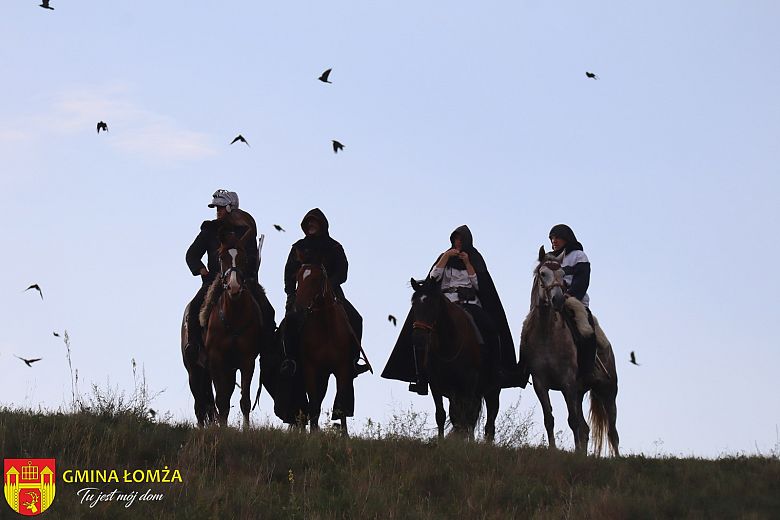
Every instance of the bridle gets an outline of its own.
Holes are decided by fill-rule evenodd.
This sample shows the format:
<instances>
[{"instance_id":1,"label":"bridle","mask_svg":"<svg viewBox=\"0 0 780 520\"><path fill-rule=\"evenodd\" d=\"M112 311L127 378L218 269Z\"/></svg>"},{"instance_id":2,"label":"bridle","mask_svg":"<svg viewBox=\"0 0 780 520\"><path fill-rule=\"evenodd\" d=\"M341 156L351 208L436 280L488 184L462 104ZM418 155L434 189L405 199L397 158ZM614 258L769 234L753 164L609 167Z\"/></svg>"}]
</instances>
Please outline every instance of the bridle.
<instances>
[{"instance_id":1,"label":"bridle","mask_svg":"<svg viewBox=\"0 0 780 520\"><path fill-rule=\"evenodd\" d=\"M244 289L244 277L240 268L234 265L229 266L225 269L223 264L222 255L220 255L219 260L221 273L220 278L222 285L223 290L227 291L229 287L229 283L230 275L235 272L237 276L237 278L239 285L239 296ZM233 263L235 263L235 259L233 259Z\"/></svg>"},{"instance_id":2,"label":"bridle","mask_svg":"<svg viewBox=\"0 0 780 520\"><path fill-rule=\"evenodd\" d=\"M329 287L326 268L323 265L319 264L306 263L301 265L298 272L299 276L302 270L315 268L320 270L322 274L323 280L320 286L320 291L313 296L309 305L305 309L306 312L311 312L329 307L333 305L338 301L335 295L333 295L329 302L327 293ZM323 305L317 305L318 302L324 302Z\"/></svg>"},{"instance_id":3,"label":"bridle","mask_svg":"<svg viewBox=\"0 0 780 520\"><path fill-rule=\"evenodd\" d=\"M565 283L561 280L555 280L549 285L545 284L543 277L539 273L541 268L545 267L554 272L562 269L560 262L553 260L546 260L541 264L537 270L536 277L538 286L543 290L545 297L545 301L541 303L536 302L536 306L550 306L552 298L551 292L555 287L559 287L565 292L566 288Z\"/></svg>"}]
</instances>

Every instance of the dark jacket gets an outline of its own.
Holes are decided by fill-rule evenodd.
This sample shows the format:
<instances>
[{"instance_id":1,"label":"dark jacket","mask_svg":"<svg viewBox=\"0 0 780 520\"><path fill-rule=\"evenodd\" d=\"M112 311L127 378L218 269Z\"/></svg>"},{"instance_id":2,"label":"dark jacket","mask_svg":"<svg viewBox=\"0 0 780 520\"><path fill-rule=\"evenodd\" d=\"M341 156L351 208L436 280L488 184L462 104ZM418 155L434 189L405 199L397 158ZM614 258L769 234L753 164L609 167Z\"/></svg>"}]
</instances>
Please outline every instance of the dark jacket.
<instances>
[{"instance_id":1,"label":"dark jacket","mask_svg":"<svg viewBox=\"0 0 780 520\"><path fill-rule=\"evenodd\" d=\"M242 210L235 209L225 220L221 221L217 219L204 221L201 225L200 231L188 249L185 256L187 265L193 275L197 277L204 266L208 269L209 275L203 279L203 283L210 283L218 275L220 270L218 250L220 245L220 233L228 229L235 231L238 237L244 237L244 244L249 265L251 276L256 277L259 264L256 236L256 227L253 226L254 220L248 213ZM207 253L207 265L203 265L202 258Z\"/></svg>"},{"instance_id":2,"label":"dark jacket","mask_svg":"<svg viewBox=\"0 0 780 520\"><path fill-rule=\"evenodd\" d=\"M501 365L508 369L515 369L517 362L512 335L498 294L483 257L473 245L473 237L468 227L464 225L459 227L450 235L451 244L456 233L462 238L462 250L466 252L476 272L479 289L477 293L484 310L492 319L498 332L501 345ZM414 362L412 344L412 320L410 311L405 321L393 350L382 375L385 378L411 382L415 380ZM461 262L460 259L453 258L447 264ZM441 254L433 263L434 267L441 257Z\"/></svg>"},{"instance_id":3,"label":"dark jacket","mask_svg":"<svg viewBox=\"0 0 780 520\"><path fill-rule=\"evenodd\" d=\"M329 281L337 297L344 299L344 294L341 285L347 281L348 262L343 248L340 243L329 236L329 222L319 207L308 212L304 217L301 223L301 228L306 232L305 225L308 219L316 219L320 224L320 233L315 236L306 236L293 244L284 269L284 288L287 295L295 294L296 288L296 276L301 264L296 255L296 250L300 250L306 261L321 262L327 273Z\"/></svg>"},{"instance_id":4,"label":"dark jacket","mask_svg":"<svg viewBox=\"0 0 780 520\"><path fill-rule=\"evenodd\" d=\"M588 258L584 253L584 249L571 228L564 224L557 224L551 229L549 234L551 238L556 237L565 240L565 246L558 250L552 252L556 255L564 254L563 268L567 285L567 293L582 301L585 297L589 284L591 268ZM583 252L578 254L577 251Z\"/></svg>"}]
</instances>

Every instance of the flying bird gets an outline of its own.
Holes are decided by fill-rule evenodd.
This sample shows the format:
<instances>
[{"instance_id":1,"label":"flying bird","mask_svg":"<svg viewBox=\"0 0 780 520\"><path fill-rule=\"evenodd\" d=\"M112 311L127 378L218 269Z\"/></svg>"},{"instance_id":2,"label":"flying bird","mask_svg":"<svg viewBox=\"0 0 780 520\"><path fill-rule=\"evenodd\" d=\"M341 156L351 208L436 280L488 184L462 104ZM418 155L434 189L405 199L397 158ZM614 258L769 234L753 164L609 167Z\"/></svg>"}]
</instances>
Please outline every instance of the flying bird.
<instances>
[{"instance_id":1,"label":"flying bird","mask_svg":"<svg viewBox=\"0 0 780 520\"><path fill-rule=\"evenodd\" d=\"M21 360L29 367L32 367L32 363L34 363L41 360L43 358L27 359L23 358L16 355L14 356Z\"/></svg>"},{"instance_id":2,"label":"flying bird","mask_svg":"<svg viewBox=\"0 0 780 520\"><path fill-rule=\"evenodd\" d=\"M388 321L392 323L395 326L397 326L397 321L396 317L392 315L388 315Z\"/></svg>"},{"instance_id":3,"label":"flying bird","mask_svg":"<svg viewBox=\"0 0 780 520\"><path fill-rule=\"evenodd\" d=\"M595 73L589 72L587 70L585 74L587 78L598 80L599 78Z\"/></svg>"},{"instance_id":4,"label":"flying bird","mask_svg":"<svg viewBox=\"0 0 780 520\"><path fill-rule=\"evenodd\" d=\"M284 230L280 225L276 224L273 224L273 226L276 230L281 232L285 232L285 228Z\"/></svg>"},{"instance_id":5,"label":"flying bird","mask_svg":"<svg viewBox=\"0 0 780 520\"><path fill-rule=\"evenodd\" d=\"M641 365L636 362L635 354L634 351L631 351L630 354L630 363L634 364L635 365L639 366Z\"/></svg>"},{"instance_id":6,"label":"flying bird","mask_svg":"<svg viewBox=\"0 0 780 520\"><path fill-rule=\"evenodd\" d=\"M326 83L333 83L328 80L330 74L333 68L329 68L321 74L321 75L318 79L323 82Z\"/></svg>"},{"instance_id":7,"label":"flying bird","mask_svg":"<svg viewBox=\"0 0 780 520\"><path fill-rule=\"evenodd\" d=\"M108 130L107 124L101 120L97 124L97 131L98 135L99 133L101 130L101 129L105 132L109 131Z\"/></svg>"},{"instance_id":8,"label":"flying bird","mask_svg":"<svg viewBox=\"0 0 780 520\"><path fill-rule=\"evenodd\" d=\"M42 0L42 4L39 5L40 7L51 10L54 10L54 8L49 6L50 0Z\"/></svg>"},{"instance_id":9,"label":"flying bird","mask_svg":"<svg viewBox=\"0 0 780 520\"><path fill-rule=\"evenodd\" d=\"M60 337L60 334L58 332L54 331L53 334L56 337Z\"/></svg>"},{"instance_id":10,"label":"flying bird","mask_svg":"<svg viewBox=\"0 0 780 520\"><path fill-rule=\"evenodd\" d=\"M343 144L336 140L332 140L332 142L334 153L338 153L338 151L343 150L344 146Z\"/></svg>"},{"instance_id":11,"label":"flying bird","mask_svg":"<svg viewBox=\"0 0 780 520\"><path fill-rule=\"evenodd\" d=\"M240 134L234 138L230 143L231 145L238 141L242 142L248 146L250 146L249 145L245 138Z\"/></svg>"},{"instance_id":12,"label":"flying bird","mask_svg":"<svg viewBox=\"0 0 780 520\"><path fill-rule=\"evenodd\" d=\"M34 289L38 291L41 298L43 301L42 291L38 284L31 284L26 290L25 288L25 292L31 289Z\"/></svg>"}]
</instances>

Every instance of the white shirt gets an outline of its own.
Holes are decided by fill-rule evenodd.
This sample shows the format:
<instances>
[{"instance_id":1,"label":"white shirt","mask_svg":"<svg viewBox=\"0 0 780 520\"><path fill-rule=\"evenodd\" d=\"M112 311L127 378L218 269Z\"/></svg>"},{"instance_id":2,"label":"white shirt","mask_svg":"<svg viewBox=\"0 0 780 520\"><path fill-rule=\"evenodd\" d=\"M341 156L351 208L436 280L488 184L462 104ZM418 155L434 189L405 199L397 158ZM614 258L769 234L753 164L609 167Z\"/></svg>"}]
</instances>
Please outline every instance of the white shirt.
<instances>
[{"instance_id":1,"label":"white shirt","mask_svg":"<svg viewBox=\"0 0 780 520\"><path fill-rule=\"evenodd\" d=\"M457 292L446 292L447 289L461 287L472 288L476 291L479 291L477 275L469 275L466 269L456 269L449 267L440 268L434 266L430 272L428 277L441 282L440 287L446 297L451 301L455 303L459 302ZM475 296L475 299L464 303L475 304L481 306L479 298Z\"/></svg>"},{"instance_id":2,"label":"white shirt","mask_svg":"<svg viewBox=\"0 0 780 520\"><path fill-rule=\"evenodd\" d=\"M570 267L580 263L589 263L589 260L586 254L581 250L574 250L566 254L561 264L562 267ZM564 276L564 281L568 287L573 280L573 275L569 274ZM589 297L586 292L581 301L587 308L589 305Z\"/></svg>"}]
</instances>

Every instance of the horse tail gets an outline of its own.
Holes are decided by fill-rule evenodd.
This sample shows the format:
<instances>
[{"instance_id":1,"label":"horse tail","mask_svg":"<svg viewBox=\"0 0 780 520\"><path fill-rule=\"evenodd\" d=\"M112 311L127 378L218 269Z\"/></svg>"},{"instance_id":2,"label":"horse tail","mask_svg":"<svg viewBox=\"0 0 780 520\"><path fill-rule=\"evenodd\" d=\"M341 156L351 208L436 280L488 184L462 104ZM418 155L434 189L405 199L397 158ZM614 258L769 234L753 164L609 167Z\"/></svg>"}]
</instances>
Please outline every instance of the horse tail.
<instances>
[{"instance_id":1,"label":"horse tail","mask_svg":"<svg viewBox=\"0 0 780 520\"><path fill-rule=\"evenodd\" d=\"M602 454L606 439L608 435L609 421L607 410L603 398L599 393L592 389L590 393L590 409L589 416L591 432L591 436L594 448L594 454L598 456ZM610 445L612 451L613 449Z\"/></svg>"}]
</instances>

